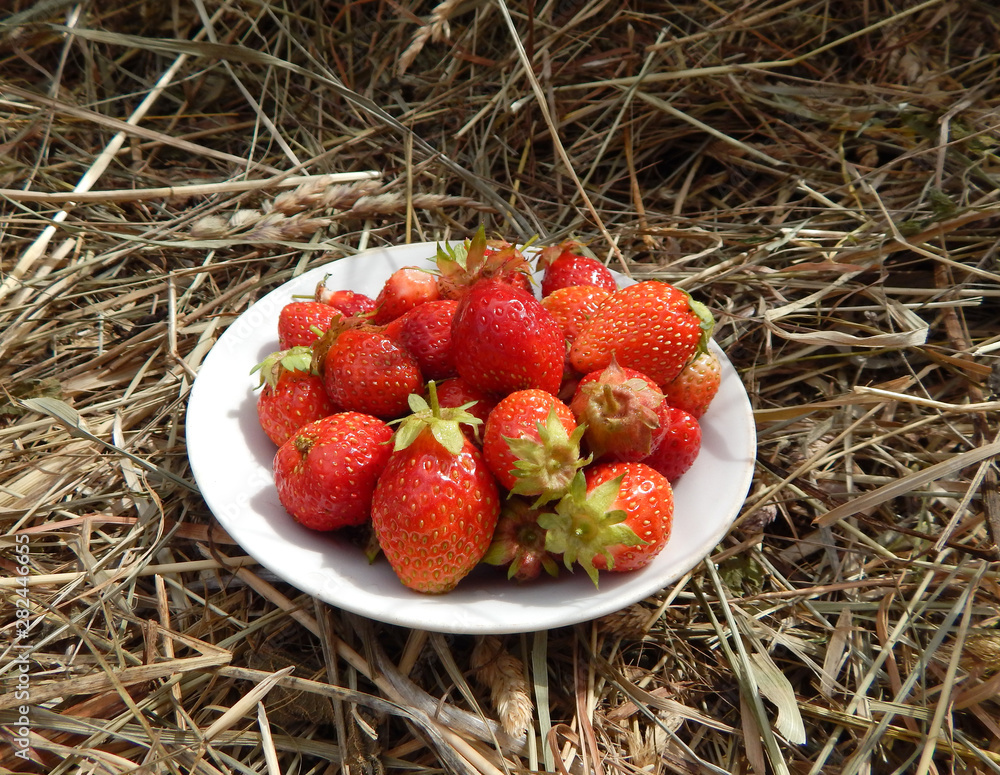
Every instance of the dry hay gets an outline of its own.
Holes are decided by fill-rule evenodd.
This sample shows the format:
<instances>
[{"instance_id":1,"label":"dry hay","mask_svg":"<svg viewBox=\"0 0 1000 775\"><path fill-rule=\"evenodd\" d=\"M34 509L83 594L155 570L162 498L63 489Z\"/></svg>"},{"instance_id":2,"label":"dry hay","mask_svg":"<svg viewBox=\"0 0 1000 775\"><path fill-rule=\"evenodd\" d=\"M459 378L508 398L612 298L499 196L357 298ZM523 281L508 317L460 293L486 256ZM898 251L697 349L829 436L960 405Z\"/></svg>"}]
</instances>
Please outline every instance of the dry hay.
<instances>
[{"instance_id":1,"label":"dry hay","mask_svg":"<svg viewBox=\"0 0 1000 775\"><path fill-rule=\"evenodd\" d=\"M990 2L905 2L495 3L147 2L103 3L12 1L0 23L0 472L4 589L0 764L8 771L67 773L367 773L394 770L718 773L987 773L1000 771L997 429L1000 204L997 200L1000 14ZM260 570L218 528L191 482L184 447L184 405L200 363L225 326L266 292L304 269L369 246L467 235L481 221L510 239L580 237L616 268L677 282L713 307L719 340L740 372L755 407L760 446L753 488L736 525L708 560L671 587L616 616L570 628L503 638L448 637L371 623L321 605ZM32 762L16 756L26 701ZM352 173L335 190L311 176ZM31 627L19 641L18 597ZM23 665L31 700L17 695Z\"/></svg>"}]
</instances>

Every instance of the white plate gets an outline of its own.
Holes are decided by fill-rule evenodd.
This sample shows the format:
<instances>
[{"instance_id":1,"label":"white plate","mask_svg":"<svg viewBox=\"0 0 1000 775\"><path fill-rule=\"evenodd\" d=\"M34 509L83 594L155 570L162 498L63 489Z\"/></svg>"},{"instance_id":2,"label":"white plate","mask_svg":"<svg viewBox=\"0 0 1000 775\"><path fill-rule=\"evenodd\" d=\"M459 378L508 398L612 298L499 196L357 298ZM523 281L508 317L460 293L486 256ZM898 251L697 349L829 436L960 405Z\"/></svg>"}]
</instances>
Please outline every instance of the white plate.
<instances>
[{"instance_id":1,"label":"white plate","mask_svg":"<svg viewBox=\"0 0 1000 775\"><path fill-rule=\"evenodd\" d=\"M365 251L304 273L263 297L228 327L205 359L191 392L187 413L187 448L193 474L209 507L226 531L262 565L300 590L340 608L384 622L414 628L450 633L493 634L542 630L587 621L636 603L675 581L705 558L724 536L744 502L752 477L756 452L756 435L749 400L737 373L713 341L723 366L720 392L702 419L703 447L693 467L676 482L673 534L665 549L644 570L628 573L602 573L598 590L583 571L571 573L562 567L559 579L543 578L526 586L508 582L500 569L481 565L451 592L440 596L422 595L402 586L384 558L370 565L361 550L332 534L314 532L297 525L279 503L273 483L271 465L276 449L257 424L255 377L248 372L277 346L276 328L279 310L296 295L311 294L325 275L330 288L348 288L375 297L385 279L396 267L425 264L435 253L436 245L425 243Z\"/></svg>"}]
</instances>

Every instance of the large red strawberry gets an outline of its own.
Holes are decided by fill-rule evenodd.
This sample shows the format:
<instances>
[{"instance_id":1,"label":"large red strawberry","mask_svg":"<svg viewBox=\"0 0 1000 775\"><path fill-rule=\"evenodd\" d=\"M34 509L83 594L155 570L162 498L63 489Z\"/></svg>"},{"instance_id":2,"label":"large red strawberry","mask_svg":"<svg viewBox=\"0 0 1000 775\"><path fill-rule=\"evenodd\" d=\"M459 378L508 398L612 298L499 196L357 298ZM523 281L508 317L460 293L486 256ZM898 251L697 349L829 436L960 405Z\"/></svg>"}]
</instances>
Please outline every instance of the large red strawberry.
<instances>
[{"instance_id":1,"label":"large red strawberry","mask_svg":"<svg viewBox=\"0 0 1000 775\"><path fill-rule=\"evenodd\" d=\"M546 531L536 522L541 512L527 500L515 496L507 498L504 502L491 544L482 561L487 564L507 567L507 578L522 583L537 578L543 570L552 577L558 574L556 559L545 547Z\"/></svg>"},{"instance_id":2,"label":"large red strawberry","mask_svg":"<svg viewBox=\"0 0 1000 775\"><path fill-rule=\"evenodd\" d=\"M579 563L597 585L599 570L631 571L643 567L661 552L670 536L673 512L673 492L667 479L645 464L634 463L597 463L580 472L574 480L567 495L557 504L554 512L541 514L537 520L546 531L546 548L562 555L567 568Z\"/></svg>"},{"instance_id":3,"label":"large red strawberry","mask_svg":"<svg viewBox=\"0 0 1000 775\"><path fill-rule=\"evenodd\" d=\"M372 523L380 548L404 586L425 593L443 593L451 590L480 562L489 547L500 511L499 491L478 449L464 435L457 425L461 417L438 407L432 389L430 405L419 396L411 396L412 414L403 421L396 433L392 453L375 489L372 505Z\"/></svg>"},{"instance_id":4,"label":"large red strawberry","mask_svg":"<svg viewBox=\"0 0 1000 775\"><path fill-rule=\"evenodd\" d=\"M374 322L381 324L387 323L419 305L440 298L437 277L426 270L413 266L401 268L393 272L386 281L375 300Z\"/></svg>"},{"instance_id":5,"label":"large red strawberry","mask_svg":"<svg viewBox=\"0 0 1000 775\"><path fill-rule=\"evenodd\" d=\"M721 383L721 363L715 352L706 349L689 362L676 378L662 387L665 399L669 405L685 410L696 418L701 417L717 394Z\"/></svg>"},{"instance_id":6,"label":"large red strawberry","mask_svg":"<svg viewBox=\"0 0 1000 775\"><path fill-rule=\"evenodd\" d=\"M675 481L693 465L701 449L702 434L699 422L694 416L682 409L674 407L667 407L666 416L661 429L657 432L652 452L641 461L658 471L670 481Z\"/></svg>"},{"instance_id":7,"label":"large red strawberry","mask_svg":"<svg viewBox=\"0 0 1000 775\"><path fill-rule=\"evenodd\" d=\"M662 391L649 377L633 369L621 367L613 357L612 362L603 370L592 372L581 379L569 405L579 423L586 426L585 443L596 459L611 456L619 460L641 460L651 453L654 441L665 421L667 409Z\"/></svg>"},{"instance_id":8,"label":"large red strawberry","mask_svg":"<svg viewBox=\"0 0 1000 775\"><path fill-rule=\"evenodd\" d=\"M342 412L320 419L306 425L278 449L272 464L279 501L296 521L308 528L325 531L363 524L368 520L376 482L390 458L392 430L385 422L371 416L353 412Z\"/></svg>"},{"instance_id":9,"label":"large red strawberry","mask_svg":"<svg viewBox=\"0 0 1000 775\"><path fill-rule=\"evenodd\" d=\"M536 388L554 394L558 393L562 379L565 356L564 338L558 322L533 295L500 280L480 280L461 298L454 318L452 332L452 350L458 374L475 387L487 393L502 396L517 390Z\"/></svg>"},{"instance_id":10,"label":"large red strawberry","mask_svg":"<svg viewBox=\"0 0 1000 775\"><path fill-rule=\"evenodd\" d=\"M580 455L580 441L585 428L579 427L570 408L554 396L542 390L528 389L509 394L498 403L487 419L483 435L483 456L501 485L515 494L535 496L538 504L561 497L578 470L587 463Z\"/></svg>"},{"instance_id":11,"label":"large red strawberry","mask_svg":"<svg viewBox=\"0 0 1000 775\"><path fill-rule=\"evenodd\" d=\"M271 354L250 373L260 371L261 377L257 406L258 419L267 436L279 447L304 425L338 411L337 407L328 397L322 379L312 368L312 350L308 347L301 346Z\"/></svg>"},{"instance_id":12,"label":"large red strawberry","mask_svg":"<svg viewBox=\"0 0 1000 775\"><path fill-rule=\"evenodd\" d=\"M706 348L713 324L712 316L705 306L691 299L688 294L667 283L653 280L638 283L618 290L605 300L580 332L570 350L569 361L578 372L587 373L606 367L614 356L620 365L633 368L648 376L661 386L673 380L700 349Z\"/></svg>"},{"instance_id":13,"label":"large red strawberry","mask_svg":"<svg viewBox=\"0 0 1000 775\"><path fill-rule=\"evenodd\" d=\"M343 315L337 308L315 301L293 301L286 304L279 312L278 327L279 345L280 349L289 349L296 346L308 346L321 337L314 329L326 332L334 318Z\"/></svg>"},{"instance_id":14,"label":"large red strawberry","mask_svg":"<svg viewBox=\"0 0 1000 775\"><path fill-rule=\"evenodd\" d=\"M383 419L397 418L407 412L407 399L410 394L423 390L423 380L418 364L411 354L372 325L345 323L341 326L335 326L317 343L314 355L328 394L333 402L344 409L370 414Z\"/></svg>"},{"instance_id":15,"label":"large red strawberry","mask_svg":"<svg viewBox=\"0 0 1000 775\"><path fill-rule=\"evenodd\" d=\"M580 253L581 244L571 239L555 245L545 248L539 252L537 262L538 268L544 268L541 286L542 297L546 297L559 288L581 285L596 286L612 292L617 291L617 284L613 273L602 263L598 260Z\"/></svg>"},{"instance_id":16,"label":"large red strawberry","mask_svg":"<svg viewBox=\"0 0 1000 775\"><path fill-rule=\"evenodd\" d=\"M386 325L383 333L409 352L417 362L425 379L441 380L456 376L456 372L451 348L453 319L459 303L451 299L439 299L426 302L409 310Z\"/></svg>"}]
</instances>

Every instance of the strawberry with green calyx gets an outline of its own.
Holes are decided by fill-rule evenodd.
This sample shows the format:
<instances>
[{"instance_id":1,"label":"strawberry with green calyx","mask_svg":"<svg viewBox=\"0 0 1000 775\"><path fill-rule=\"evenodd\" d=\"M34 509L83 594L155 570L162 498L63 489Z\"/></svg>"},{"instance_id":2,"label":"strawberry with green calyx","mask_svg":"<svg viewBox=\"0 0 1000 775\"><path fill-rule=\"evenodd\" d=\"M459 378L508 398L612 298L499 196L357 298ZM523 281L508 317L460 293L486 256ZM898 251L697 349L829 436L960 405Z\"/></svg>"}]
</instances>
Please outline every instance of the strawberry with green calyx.
<instances>
[{"instance_id":1,"label":"strawberry with green calyx","mask_svg":"<svg viewBox=\"0 0 1000 775\"><path fill-rule=\"evenodd\" d=\"M699 422L691 413L676 407L667 407L667 412L663 427L656 435L652 452L641 461L666 477L669 481L674 482L693 465L700 451L702 435Z\"/></svg>"},{"instance_id":2,"label":"strawberry with green calyx","mask_svg":"<svg viewBox=\"0 0 1000 775\"><path fill-rule=\"evenodd\" d=\"M716 353L707 348L689 362L675 379L663 387L666 402L670 405L687 411L697 419L701 417L717 394L721 383L721 363Z\"/></svg>"},{"instance_id":3,"label":"strawberry with green calyx","mask_svg":"<svg viewBox=\"0 0 1000 775\"><path fill-rule=\"evenodd\" d=\"M581 458L580 442L586 428L578 426L570 408L553 395L541 390L530 389L511 393L500 401L489 415L483 432L483 456L498 482L513 494L536 497L536 505L562 497L577 472L591 460Z\"/></svg>"},{"instance_id":4,"label":"strawberry with green calyx","mask_svg":"<svg viewBox=\"0 0 1000 775\"><path fill-rule=\"evenodd\" d=\"M348 318L335 321L314 347L314 364L322 376L327 393L333 402L344 409L370 414L383 419L392 419L403 415L407 410L408 395L423 388L423 377L416 361L411 354L382 333L381 329L357 318Z\"/></svg>"},{"instance_id":5,"label":"strawberry with green calyx","mask_svg":"<svg viewBox=\"0 0 1000 775\"><path fill-rule=\"evenodd\" d=\"M297 522L310 529L329 531L363 524L368 521L376 483L390 457L392 430L386 423L374 417L354 412L340 412L307 424L279 448L273 461L273 470L279 501Z\"/></svg>"},{"instance_id":6,"label":"strawberry with green calyx","mask_svg":"<svg viewBox=\"0 0 1000 775\"><path fill-rule=\"evenodd\" d=\"M707 348L714 322L712 315L704 305L695 301L685 292L665 282L650 280L622 288L607 298L580 332L570 350L569 359L575 370L585 373L605 368L614 355L620 365L633 368L647 375L661 387L673 380L697 353Z\"/></svg>"},{"instance_id":7,"label":"strawberry with green calyx","mask_svg":"<svg viewBox=\"0 0 1000 775\"><path fill-rule=\"evenodd\" d=\"M569 405L579 423L586 425L585 439L587 446L597 460L609 455L620 460L640 460L650 454L655 439L666 418L667 406L662 392L652 380L640 372L619 366L613 355L611 361L605 369L585 375L579 382L574 396Z\"/></svg>"},{"instance_id":8,"label":"strawberry with green calyx","mask_svg":"<svg viewBox=\"0 0 1000 775\"><path fill-rule=\"evenodd\" d=\"M612 549L641 545L641 541L633 528L624 523L628 514L622 509L612 508L618 499L620 479L608 481L590 491L583 471L578 471L566 494L555 506L553 511L540 514L537 519L539 526L546 531L545 549L551 553L561 555L568 570L578 563L587 572L594 584L598 586L598 573L596 558L603 557L613 564Z\"/></svg>"},{"instance_id":9,"label":"strawberry with green calyx","mask_svg":"<svg viewBox=\"0 0 1000 775\"><path fill-rule=\"evenodd\" d=\"M479 280L495 278L512 284L527 292L531 291L531 266L521 250L504 240L487 240L484 228L481 224L473 238L457 246L438 246L435 260L438 276L438 285L441 298L459 298Z\"/></svg>"},{"instance_id":10,"label":"strawberry with green calyx","mask_svg":"<svg viewBox=\"0 0 1000 775\"><path fill-rule=\"evenodd\" d=\"M482 562L490 565L507 567L507 579L519 582L530 581L538 577L542 570L552 577L558 576L558 565L555 558L545 547L545 531L537 522L540 511L523 498L511 497L504 502L491 544Z\"/></svg>"},{"instance_id":11,"label":"strawberry with green calyx","mask_svg":"<svg viewBox=\"0 0 1000 775\"><path fill-rule=\"evenodd\" d=\"M600 569L627 572L644 567L662 551L670 537L673 513L673 491L667 479L643 463L596 463L577 475L567 495L557 504L553 513L540 515L539 524L547 530L546 546L549 551L563 555L564 563L571 568L574 563L581 565L596 585Z\"/></svg>"},{"instance_id":12,"label":"strawberry with green calyx","mask_svg":"<svg viewBox=\"0 0 1000 775\"><path fill-rule=\"evenodd\" d=\"M554 394L558 392L562 381L565 359L565 347L563 333L557 321L533 295L499 279L479 280L460 300L452 323L452 353L459 376L481 391L501 397L517 390L536 388Z\"/></svg>"},{"instance_id":13,"label":"strawberry with green calyx","mask_svg":"<svg viewBox=\"0 0 1000 775\"><path fill-rule=\"evenodd\" d=\"M256 406L260 425L270 439L280 447L305 424L337 412L338 408L328 397L322 379L312 368L312 350L305 345L271 354L253 369L250 374L260 371L259 393Z\"/></svg>"},{"instance_id":14,"label":"strawberry with green calyx","mask_svg":"<svg viewBox=\"0 0 1000 775\"><path fill-rule=\"evenodd\" d=\"M490 544L500 511L499 490L478 449L461 432L459 423L477 421L464 411L441 409L437 403L434 385L430 383L430 404L417 394L410 397L411 414L402 420L395 434L391 455L375 489L371 512L373 529L384 554L400 581L409 588L423 593L436 594L450 591L481 561Z\"/></svg>"},{"instance_id":15,"label":"strawberry with green calyx","mask_svg":"<svg viewBox=\"0 0 1000 775\"><path fill-rule=\"evenodd\" d=\"M582 244L574 240L566 240L556 245L547 247L539 251L536 262L539 269L544 269L541 286L541 293L544 299L559 288L585 285L599 287L611 292L617 291L617 284L613 273L600 261L580 252Z\"/></svg>"}]
</instances>

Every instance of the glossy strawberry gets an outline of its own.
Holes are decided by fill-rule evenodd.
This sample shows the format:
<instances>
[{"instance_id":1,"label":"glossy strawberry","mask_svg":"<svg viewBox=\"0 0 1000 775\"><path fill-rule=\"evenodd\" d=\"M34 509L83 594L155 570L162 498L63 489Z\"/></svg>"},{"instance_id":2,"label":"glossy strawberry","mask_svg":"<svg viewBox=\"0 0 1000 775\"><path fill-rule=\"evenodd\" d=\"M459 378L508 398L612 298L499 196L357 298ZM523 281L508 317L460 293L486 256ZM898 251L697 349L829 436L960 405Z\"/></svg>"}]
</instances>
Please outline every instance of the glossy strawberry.
<instances>
[{"instance_id":1,"label":"glossy strawberry","mask_svg":"<svg viewBox=\"0 0 1000 775\"><path fill-rule=\"evenodd\" d=\"M663 427L655 439L653 451L641 461L656 470L672 482L689 470L694 463L701 449L702 434L699 422L692 414L675 407L668 407Z\"/></svg>"},{"instance_id":2,"label":"glossy strawberry","mask_svg":"<svg viewBox=\"0 0 1000 775\"><path fill-rule=\"evenodd\" d=\"M461 298L454 318L452 332L452 350L458 374L475 388L501 397L516 390L535 388L554 394L558 392L562 379L565 356L565 347L562 331L557 321L534 296L500 280L480 280Z\"/></svg>"},{"instance_id":3,"label":"glossy strawberry","mask_svg":"<svg viewBox=\"0 0 1000 775\"><path fill-rule=\"evenodd\" d=\"M423 379L417 362L407 351L375 328L367 325L348 325L343 328L334 328L317 344L315 357L329 397L336 404L344 409L370 414L383 419L397 418L407 411L407 399L410 394L423 390Z\"/></svg>"},{"instance_id":4,"label":"glossy strawberry","mask_svg":"<svg viewBox=\"0 0 1000 775\"><path fill-rule=\"evenodd\" d=\"M345 289L335 290L327 288L324 281L318 284L315 293L315 301L337 308L345 316L350 316L374 312L376 304L374 299L362 293Z\"/></svg>"},{"instance_id":5,"label":"glossy strawberry","mask_svg":"<svg viewBox=\"0 0 1000 775\"><path fill-rule=\"evenodd\" d=\"M490 544L500 511L499 493L495 482L477 448L464 436L451 412L438 408L433 397L430 405L418 396L412 396L410 405L412 412L401 424L395 435L393 451L375 489L372 505L372 525L382 551L402 583L413 590L425 593L443 593L451 590L481 561Z\"/></svg>"},{"instance_id":6,"label":"glossy strawberry","mask_svg":"<svg viewBox=\"0 0 1000 775\"><path fill-rule=\"evenodd\" d=\"M541 303L558 321L568 344L572 344L576 339L580 331L594 314L606 298L611 295L611 291L592 285L577 285L558 288L541 299Z\"/></svg>"},{"instance_id":7,"label":"glossy strawberry","mask_svg":"<svg viewBox=\"0 0 1000 775\"><path fill-rule=\"evenodd\" d=\"M335 318L343 315L340 311L329 305L313 301L291 301L279 311L278 326L279 347L284 350L297 346L305 346L310 345L322 336L313 329L325 332Z\"/></svg>"},{"instance_id":8,"label":"glossy strawberry","mask_svg":"<svg viewBox=\"0 0 1000 775\"><path fill-rule=\"evenodd\" d=\"M614 356L620 365L633 368L645 374L661 386L674 379L699 350L706 348L713 324L712 316L703 305L692 300L686 293L663 281L644 281L621 289L608 297L581 331L570 350L569 359L575 370L585 373L605 368Z\"/></svg>"},{"instance_id":9,"label":"glossy strawberry","mask_svg":"<svg viewBox=\"0 0 1000 775\"><path fill-rule=\"evenodd\" d=\"M543 570L550 576L558 576L558 565L555 557L545 547L546 532L538 523L538 518L542 512L525 499L514 496L504 501L490 547L483 559L484 563L507 568L507 578L519 582L530 581L537 578Z\"/></svg>"},{"instance_id":10,"label":"glossy strawberry","mask_svg":"<svg viewBox=\"0 0 1000 775\"><path fill-rule=\"evenodd\" d=\"M580 252L581 244L572 240L568 240L554 246L547 247L539 252L537 262L538 268L544 268L541 286L542 297L546 297L557 289L566 287L584 285L599 287L611 292L617 291L617 284L613 273L601 262Z\"/></svg>"},{"instance_id":11,"label":"glossy strawberry","mask_svg":"<svg viewBox=\"0 0 1000 775\"><path fill-rule=\"evenodd\" d=\"M417 267L403 267L393 272L384 284L375 300L374 322L381 325L397 318L406 312L426 302L439 299L438 281L436 276L428 271Z\"/></svg>"},{"instance_id":12,"label":"glossy strawberry","mask_svg":"<svg viewBox=\"0 0 1000 775\"><path fill-rule=\"evenodd\" d=\"M635 369L620 367L614 358L604 370L592 372L581 379L569 405L578 422L586 426L584 442L597 460L608 455L620 460L640 460L651 453L654 441L666 418L667 407L662 391L650 378Z\"/></svg>"},{"instance_id":13,"label":"glossy strawberry","mask_svg":"<svg viewBox=\"0 0 1000 775\"><path fill-rule=\"evenodd\" d=\"M500 484L514 494L537 497L536 503L542 503L562 496L578 470L587 462L580 457L580 441L585 428L579 427L570 408L553 395L541 390L531 389L510 393L498 403L487 419L483 435L483 456Z\"/></svg>"},{"instance_id":14,"label":"glossy strawberry","mask_svg":"<svg viewBox=\"0 0 1000 775\"><path fill-rule=\"evenodd\" d=\"M388 462L391 451L392 430L386 423L374 417L354 412L341 412L315 421L304 426L278 449L272 464L279 501L296 521L308 528L326 531L363 524L368 520L376 481Z\"/></svg>"},{"instance_id":15,"label":"glossy strawberry","mask_svg":"<svg viewBox=\"0 0 1000 775\"><path fill-rule=\"evenodd\" d=\"M567 567L579 564L597 585L599 570L630 571L644 567L664 548L671 532L673 512L673 493L667 478L642 463L597 463L580 472L574 480L567 495L557 504L553 512L542 514L537 521L546 529L546 548L561 555Z\"/></svg>"},{"instance_id":16,"label":"glossy strawberry","mask_svg":"<svg viewBox=\"0 0 1000 775\"><path fill-rule=\"evenodd\" d=\"M306 424L339 411L328 397L322 379L312 368L312 352L310 348L301 346L271 354L250 373L260 371L261 378L256 406L260 425L270 439L280 446Z\"/></svg>"},{"instance_id":17,"label":"glossy strawberry","mask_svg":"<svg viewBox=\"0 0 1000 775\"><path fill-rule=\"evenodd\" d=\"M665 399L670 405L687 411L696 418L701 417L717 394L721 383L721 364L717 355L711 350L706 349L687 364L677 377L663 387Z\"/></svg>"},{"instance_id":18,"label":"glossy strawberry","mask_svg":"<svg viewBox=\"0 0 1000 775\"><path fill-rule=\"evenodd\" d=\"M409 310L386 325L383 333L410 353L417 362L425 379L443 380L457 375L451 348L453 319L459 303L450 299L438 299L421 304Z\"/></svg>"}]
</instances>

